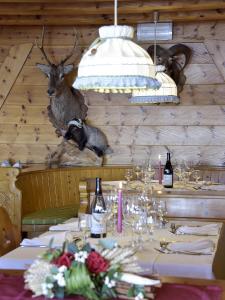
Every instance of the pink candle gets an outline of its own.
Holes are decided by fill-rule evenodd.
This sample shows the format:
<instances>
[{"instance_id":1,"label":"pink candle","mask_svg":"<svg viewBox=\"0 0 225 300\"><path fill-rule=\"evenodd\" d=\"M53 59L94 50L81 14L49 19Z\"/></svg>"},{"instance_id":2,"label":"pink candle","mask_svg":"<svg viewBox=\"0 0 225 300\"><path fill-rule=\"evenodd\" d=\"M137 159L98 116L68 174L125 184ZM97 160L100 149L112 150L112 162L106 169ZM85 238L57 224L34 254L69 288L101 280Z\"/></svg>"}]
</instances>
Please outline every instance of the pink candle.
<instances>
[{"instance_id":1,"label":"pink candle","mask_svg":"<svg viewBox=\"0 0 225 300\"><path fill-rule=\"evenodd\" d=\"M159 184L162 184L162 170L161 159L161 155L158 156L159 160L159 165L158 174L158 178Z\"/></svg>"},{"instance_id":2,"label":"pink candle","mask_svg":"<svg viewBox=\"0 0 225 300\"><path fill-rule=\"evenodd\" d=\"M118 198L118 213L117 228L117 232L120 233L122 232L122 182L119 183Z\"/></svg>"}]
</instances>

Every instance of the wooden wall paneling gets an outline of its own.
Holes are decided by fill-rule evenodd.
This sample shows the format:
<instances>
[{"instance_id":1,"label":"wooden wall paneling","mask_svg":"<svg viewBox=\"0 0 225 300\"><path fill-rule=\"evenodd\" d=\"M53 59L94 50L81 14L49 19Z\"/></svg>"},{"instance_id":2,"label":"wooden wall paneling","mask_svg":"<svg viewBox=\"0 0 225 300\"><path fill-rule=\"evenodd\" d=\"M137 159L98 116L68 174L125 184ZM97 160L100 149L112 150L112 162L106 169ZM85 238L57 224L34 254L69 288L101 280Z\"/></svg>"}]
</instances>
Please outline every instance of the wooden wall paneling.
<instances>
[{"instance_id":1,"label":"wooden wall paneling","mask_svg":"<svg viewBox=\"0 0 225 300\"><path fill-rule=\"evenodd\" d=\"M162 156L162 161L165 162L166 160L166 152L171 152L172 156L172 161L174 165L181 162L185 160L186 161L193 164L199 164L225 166L225 146L173 146L169 145L157 146L143 146L131 145L127 146L123 145L114 145L113 147L114 151L111 155L107 155L106 160L106 164L111 165L126 165L138 163L143 163L147 159L151 158L153 164L157 166L158 160L158 155L161 154Z\"/></svg>"},{"instance_id":2,"label":"wooden wall paneling","mask_svg":"<svg viewBox=\"0 0 225 300\"><path fill-rule=\"evenodd\" d=\"M45 15L33 16L21 16L16 15L14 16L2 15L0 21L0 25L9 26L15 25L24 26L41 26L44 24L50 26L59 26L57 25L66 26L84 26L92 24L100 26L105 25L113 25L113 10L111 15L100 15L97 19L95 15L91 16L75 16L61 15L60 18L57 16L49 16ZM178 12L166 12L160 15L160 21L166 21L170 20L174 22L185 22L214 21L225 21L225 16L224 9L215 9L215 10L200 12L201 11L191 12L186 12L185 10ZM120 14L118 16L118 24L132 25L140 23L144 23L149 22L150 19L153 19L153 13L144 14L146 13L141 14L136 13L132 15Z\"/></svg>"},{"instance_id":3,"label":"wooden wall paneling","mask_svg":"<svg viewBox=\"0 0 225 300\"><path fill-rule=\"evenodd\" d=\"M223 78L214 64L189 64L185 69L185 74L187 78L186 83L189 84L215 84L224 83L224 82ZM46 85L46 77L34 66L25 66L22 71L16 82L16 84L27 85Z\"/></svg>"},{"instance_id":4,"label":"wooden wall paneling","mask_svg":"<svg viewBox=\"0 0 225 300\"><path fill-rule=\"evenodd\" d=\"M60 143L62 138L58 138L55 133L53 127L45 125L19 125L5 124L1 124L0 139L2 143L21 143L26 144L24 143L31 144L56 144Z\"/></svg>"},{"instance_id":5,"label":"wooden wall paneling","mask_svg":"<svg viewBox=\"0 0 225 300\"><path fill-rule=\"evenodd\" d=\"M194 23L195 22L188 24L184 24L180 25L183 26L183 31L181 31L177 34L185 40L194 39L199 41L200 40L212 39L213 40L224 40L224 22L212 22L200 23L198 22Z\"/></svg>"},{"instance_id":6,"label":"wooden wall paneling","mask_svg":"<svg viewBox=\"0 0 225 300\"><path fill-rule=\"evenodd\" d=\"M166 107L170 107L171 109L176 106L181 107L191 105L225 105L225 84L217 84L203 85L197 84L199 85L185 85L183 90L180 96L181 97L179 105L175 105L161 104L157 106L162 110ZM40 86L28 85L20 85L14 84L13 88L10 92L7 98L7 102L5 106L14 105L25 105L26 107L34 105L40 105L45 111L49 103L49 99L47 95L47 85ZM92 92L86 92L82 94L84 94L86 103L91 107L94 106L135 106L140 107L140 104L131 104L128 100L131 96L124 94L119 95L117 94L103 94ZM156 107L156 105L148 105L143 104L142 106Z\"/></svg>"},{"instance_id":7,"label":"wooden wall paneling","mask_svg":"<svg viewBox=\"0 0 225 300\"><path fill-rule=\"evenodd\" d=\"M220 73L214 64L188 64L184 70L184 72L186 76L186 84L196 84L198 81L198 84L213 84L224 83L224 80Z\"/></svg>"},{"instance_id":8,"label":"wooden wall paneling","mask_svg":"<svg viewBox=\"0 0 225 300\"><path fill-rule=\"evenodd\" d=\"M14 3L13 7L11 3L0 3L0 7L1 15L10 16L18 15L23 16L36 16L36 15L49 17L54 16L79 16L83 15L88 16L97 15L110 15L113 13L114 7L112 2L103 3L97 4L89 1L87 11L87 4L84 0L82 3L67 3L66 7L63 3L47 3L43 4L37 3L30 3L30 0L28 6L26 2L24 3ZM221 9L225 9L225 3L221 0L213 1L213 3L209 1L205 0L205 3L185 3L185 4L181 1L176 0L169 3L165 3L165 1L152 1L150 7L147 2L142 2L142 5L138 5L138 3L126 1L126 3L119 3L118 8L118 13L126 15L141 14L146 14L151 13L158 10L162 17L164 12L174 12L179 13L180 9L184 12L201 11L205 12L206 11ZM133 22L136 23L135 19Z\"/></svg>"},{"instance_id":9,"label":"wooden wall paneling","mask_svg":"<svg viewBox=\"0 0 225 300\"><path fill-rule=\"evenodd\" d=\"M169 150L173 156L173 163L180 162L185 159L196 164L203 163L201 164L220 165L220 166L225 165L225 146L185 146L187 145L179 146L164 145L162 146L152 146L146 145L142 146L134 145L113 145L114 153L106 156L105 163L112 165L118 165L131 164L134 162L142 162L150 157L151 157L153 164L157 164L158 154L164 155ZM23 144L12 144L8 145L4 144L0 144L1 151L0 154L0 161L7 159L11 159L14 161L19 160L25 164L33 163L40 164L44 162L46 157L49 153L48 147L53 151L57 145L53 145L49 146L45 145L39 145L32 144L24 146ZM73 183L73 178L70 179Z\"/></svg>"},{"instance_id":10,"label":"wooden wall paneling","mask_svg":"<svg viewBox=\"0 0 225 300\"><path fill-rule=\"evenodd\" d=\"M169 106L172 110L175 106L198 105L225 105L225 84L217 84L203 85L199 84L197 85L185 85L183 90L180 96L180 104L178 105L174 104L174 105L163 104L157 105L161 109L161 110ZM126 106L135 106L140 107L140 104L133 104L129 103L130 96L125 94L117 95L119 94L102 94L94 92L85 92L84 95L86 103L90 106ZM7 103L15 103L16 105L17 100L16 96L10 93ZM32 98L34 100L29 104L35 103L42 100L37 97L39 96L34 94ZM22 87L18 87L17 91L18 95L21 95L21 101L22 95ZM142 104L144 106L155 107L156 105ZM26 97L25 90L24 92L24 98ZM34 87L32 87L32 91L35 91ZM14 91L16 88L14 86Z\"/></svg>"},{"instance_id":11,"label":"wooden wall paneling","mask_svg":"<svg viewBox=\"0 0 225 300\"><path fill-rule=\"evenodd\" d=\"M0 146L1 151L0 152L0 161L2 161L6 159L15 161L19 160L24 163L29 164L35 163L40 164L45 162L46 158L50 153L51 152L55 150L56 146L56 144L51 145L45 144L33 143L35 144L26 144L22 143L20 144L16 143L15 144L13 140L12 143L1 143Z\"/></svg>"},{"instance_id":12,"label":"wooden wall paneling","mask_svg":"<svg viewBox=\"0 0 225 300\"><path fill-rule=\"evenodd\" d=\"M47 83L46 81L46 85L39 86L29 85L20 85L14 84L13 88L10 92L7 98L7 105L25 105L29 106L34 105L40 105L46 108L44 109L47 110L47 107L49 103L49 98L47 95Z\"/></svg>"},{"instance_id":13,"label":"wooden wall paneling","mask_svg":"<svg viewBox=\"0 0 225 300\"><path fill-rule=\"evenodd\" d=\"M110 145L169 145L197 145L225 145L225 126L212 126L214 127L206 126L140 126L122 126L118 127L114 126L108 126L104 127L100 127L107 137Z\"/></svg>"},{"instance_id":14,"label":"wooden wall paneling","mask_svg":"<svg viewBox=\"0 0 225 300\"><path fill-rule=\"evenodd\" d=\"M111 106L90 106L88 113L89 123L92 123L97 126L104 126L119 125L124 126L153 125L205 125L215 126L218 125L225 125L225 121L224 117L225 113L225 106L211 105L200 106L202 105L184 106L178 106L120 106L120 113L117 106L109 107ZM17 129L18 133L27 127L30 130L31 125L41 125L33 128L38 133L39 129L45 131L47 127L46 134L53 133L54 129L48 120L47 113L45 106L14 106L5 105L0 113L0 124L1 122L7 131L8 124L18 124Z\"/></svg>"},{"instance_id":15,"label":"wooden wall paneling","mask_svg":"<svg viewBox=\"0 0 225 300\"><path fill-rule=\"evenodd\" d=\"M0 123L5 124L38 124L36 125L42 124L46 124L50 125L49 118L48 120L47 110L45 106L35 106L23 105L23 104L19 106L18 105L12 106L8 106L6 103L2 108L0 112Z\"/></svg>"},{"instance_id":16,"label":"wooden wall paneling","mask_svg":"<svg viewBox=\"0 0 225 300\"><path fill-rule=\"evenodd\" d=\"M22 68L27 57L32 48L33 45L30 43L26 43L28 44L24 44L17 46L15 46L10 49L9 54L5 59L1 66L0 71L1 82L0 83L0 110L2 106L15 81Z\"/></svg>"},{"instance_id":17,"label":"wooden wall paneling","mask_svg":"<svg viewBox=\"0 0 225 300\"><path fill-rule=\"evenodd\" d=\"M47 55L47 56L52 63L57 64L67 56L71 51L73 45L66 45L68 46L60 45L45 45L45 39L44 41L44 49ZM26 61L25 66L35 66L37 62L38 63L42 63L45 64L47 63L43 55L40 50L36 47L34 47L27 60ZM73 56L66 61L66 65L72 63L76 66L79 62L81 58L82 54L86 47L78 45L75 50Z\"/></svg>"},{"instance_id":18,"label":"wooden wall paneling","mask_svg":"<svg viewBox=\"0 0 225 300\"><path fill-rule=\"evenodd\" d=\"M221 73L225 81L225 53L224 55L225 49L225 41L218 41L210 40L206 40L205 43L215 63L215 64Z\"/></svg>"},{"instance_id":19,"label":"wooden wall paneling","mask_svg":"<svg viewBox=\"0 0 225 300\"><path fill-rule=\"evenodd\" d=\"M192 48L194 52L190 63L186 70L187 82L181 95L181 103L177 105L131 105L128 101L129 95L104 95L90 92L85 94L86 101L89 106L88 115L88 120L91 124L100 128L105 132L113 147L114 153L105 160L107 164L131 163L135 160L145 157L151 153L157 158L157 152L165 153L168 145L178 156L178 160L184 159L222 165L224 161L224 136L223 132L225 124L225 85L223 76L214 61L214 47L211 51L207 45L207 41L216 40L215 45L223 44L224 22L209 22L202 24L175 24L174 29L174 39L170 43L162 42L163 46L168 47L178 42L186 44ZM46 157L62 140L57 138L51 124L48 120L46 108L49 103L49 99L46 92L48 80L35 66L36 62L45 63L40 52L37 48L33 47L23 68L8 96L0 114L0 140L1 146L0 161L7 158L29 162L41 163L46 161ZM66 55L73 45L73 26L57 27L47 27L44 44L51 58L56 62ZM32 43L41 36L42 27L13 27L0 26L1 35L0 64L5 58L7 52L13 44ZM77 62L82 50L89 45L98 35L98 27L78 27L79 37L78 48L71 61ZM148 42L140 44L145 47L153 42ZM68 78L72 82L74 74Z\"/></svg>"},{"instance_id":20,"label":"wooden wall paneling","mask_svg":"<svg viewBox=\"0 0 225 300\"><path fill-rule=\"evenodd\" d=\"M1 26L1 37L2 45L8 46L9 45L15 45L30 42L34 43L36 39L40 39L42 31L42 25L40 26ZM74 23L73 26L58 26L50 27L46 26L44 45L57 46L61 45L62 47L70 45L71 47L74 43L74 31L73 29ZM76 28L79 34L78 39L78 46L90 45L98 35L98 27L92 26L87 26L80 28Z\"/></svg>"},{"instance_id":21,"label":"wooden wall paneling","mask_svg":"<svg viewBox=\"0 0 225 300\"><path fill-rule=\"evenodd\" d=\"M120 106L119 109L115 106L103 106L99 107L95 106L90 106L88 112L88 116L90 116L90 123L97 125L95 126L108 125L135 126L142 125L189 125L225 125L224 112L225 106L203 106L199 105L189 106L160 106L155 106Z\"/></svg>"}]
</instances>

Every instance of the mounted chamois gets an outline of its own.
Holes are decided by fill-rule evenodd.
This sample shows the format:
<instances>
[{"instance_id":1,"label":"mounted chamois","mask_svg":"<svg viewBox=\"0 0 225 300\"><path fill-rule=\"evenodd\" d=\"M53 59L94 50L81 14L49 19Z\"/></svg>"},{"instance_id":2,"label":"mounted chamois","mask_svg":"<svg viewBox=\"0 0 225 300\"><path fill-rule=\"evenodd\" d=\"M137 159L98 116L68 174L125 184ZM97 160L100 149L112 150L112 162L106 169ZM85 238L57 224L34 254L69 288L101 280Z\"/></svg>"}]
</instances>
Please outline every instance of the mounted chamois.
<instances>
[{"instance_id":1,"label":"mounted chamois","mask_svg":"<svg viewBox=\"0 0 225 300\"><path fill-rule=\"evenodd\" d=\"M45 30L43 26L41 42L41 46L38 45L37 40L36 43L37 47L39 48L48 64L35 64L49 79L47 92L50 98L50 104L48 107L48 113L49 119L53 125L56 129L56 133L60 136L63 129L67 131L68 122L75 118L84 120L86 117L88 108L85 104L84 98L82 94L77 90L72 87L68 86L63 76L67 74L73 70L73 64L64 65L67 60L72 56L76 48L76 43L77 37L75 33L75 35L73 48L69 55L58 64L56 65L50 62L44 50L43 45L44 36Z\"/></svg>"}]
</instances>

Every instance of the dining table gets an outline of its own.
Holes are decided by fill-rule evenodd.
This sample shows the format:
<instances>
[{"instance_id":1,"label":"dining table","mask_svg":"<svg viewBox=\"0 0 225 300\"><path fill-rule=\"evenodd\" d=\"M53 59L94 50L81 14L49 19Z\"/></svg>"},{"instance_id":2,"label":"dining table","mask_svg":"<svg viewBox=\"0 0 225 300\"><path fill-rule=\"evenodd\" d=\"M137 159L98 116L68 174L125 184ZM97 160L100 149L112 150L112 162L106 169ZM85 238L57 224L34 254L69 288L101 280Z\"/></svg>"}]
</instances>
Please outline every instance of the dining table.
<instances>
[{"instance_id":1,"label":"dining table","mask_svg":"<svg viewBox=\"0 0 225 300\"><path fill-rule=\"evenodd\" d=\"M224 286L220 283L216 281L216 282L212 284L204 280L204 284L199 285L195 283L189 284L169 282L162 283L161 287L154 288L154 299L157 300L219 300L223 300ZM24 280L22 275L11 275L0 273L0 300L29 300L34 299L31 291L26 289L24 284ZM64 300L85 300L82 296L76 295L72 295L68 296L65 296ZM37 300L46 300L45 296L39 296L35 298ZM118 298L114 300L122 300ZM122 298L125 300L126 296ZM127 298L129 300L132 298ZM51 298L54 300L55 298Z\"/></svg>"},{"instance_id":2,"label":"dining table","mask_svg":"<svg viewBox=\"0 0 225 300\"><path fill-rule=\"evenodd\" d=\"M224 257L225 253L225 227L220 223L218 224L219 228L219 232L218 235L212 235L205 236L190 234L175 234L171 232L171 224L167 223L165 227L155 229L153 235L144 235L142 247L136 253L138 264L142 269L142 274L165 276L172 276L190 278L213 279L225 279ZM0 272L3 270L27 270L37 256L41 255L46 251L47 245L32 244L32 239L27 243L22 243L21 246L6 254L0 258ZM205 240L214 242L215 247L211 254L168 252L162 252L161 245L162 241L168 243L198 241L205 241ZM131 247L131 234L125 230L121 234L117 233L106 236L110 239L116 240L120 247ZM182 225L183 224L191 226L200 226L210 224L210 222L190 221L172 221L176 224ZM49 231L39 236L39 239L49 239L49 240L57 234L62 234L62 232L56 231ZM98 247L98 239L90 239L87 240L94 247ZM76 231L72 233L76 236L80 236L80 232ZM73 220L67 220L68 223Z\"/></svg>"}]
</instances>

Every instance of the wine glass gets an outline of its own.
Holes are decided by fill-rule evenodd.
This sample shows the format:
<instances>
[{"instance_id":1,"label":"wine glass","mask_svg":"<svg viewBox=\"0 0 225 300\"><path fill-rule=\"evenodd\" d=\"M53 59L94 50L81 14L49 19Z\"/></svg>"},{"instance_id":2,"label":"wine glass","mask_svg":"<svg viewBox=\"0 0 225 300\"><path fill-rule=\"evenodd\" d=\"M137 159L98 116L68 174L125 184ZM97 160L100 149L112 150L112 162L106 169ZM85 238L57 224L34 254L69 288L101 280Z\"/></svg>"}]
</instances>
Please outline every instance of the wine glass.
<instances>
[{"instance_id":1,"label":"wine glass","mask_svg":"<svg viewBox=\"0 0 225 300\"><path fill-rule=\"evenodd\" d=\"M109 194L105 195L104 200L105 198L106 210L106 217L107 231L112 231L113 233L116 223L117 203L117 194L115 190L111 190Z\"/></svg>"},{"instance_id":2,"label":"wine glass","mask_svg":"<svg viewBox=\"0 0 225 300\"><path fill-rule=\"evenodd\" d=\"M158 199L157 208L157 213L159 220L159 224L160 228L166 227L165 226L165 225L167 222L165 218L165 217L167 213L166 205L166 201L161 199L159 201Z\"/></svg>"},{"instance_id":3,"label":"wine glass","mask_svg":"<svg viewBox=\"0 0 225 300\"><path fill-rule=\"evenodd\" d=\"M81 230L83 244L86 244L87 240L90 235L90 226L88 218L89 216L85 214L80 214L78 218L78 225L80 232Z\"/></svg>"},{"instance_id":4,"label":"wine glass","mask_svg":"<svg viewBox=\"0 0 225 300\"><path fill-rule=\"evenodd\" d=\"M140 165L135 165L133 169L135 174L136 174L136 179L139 180L140 178L140 174L141 176L142 169Z\"/></svg>"},{"instance_id":5,"label":"wine glass","mask_svg":"<svg viewBox=\"0 0 225 300\"><path fill-rule=\"evenodd\" d=\"M192 176L195 181L196 188L199 187L200 187L199 182L200 177L201 179L201 174L200 170L194 170L192 174Z\"/></svg>"},{"instance_id":6,"label":"wine glass","mask_svg":"<svg viewBox=\"0 0 225 300\"><path fill-rule=\"evenodd\" d=\"M131 169L127 169L125 172L124 176L127 182L127 185L128 187L130 182L133 178L133 170Z\"/></svg>"}]
</instances>

